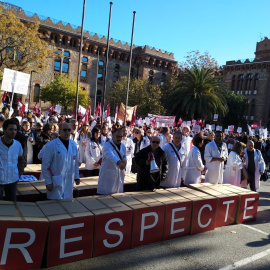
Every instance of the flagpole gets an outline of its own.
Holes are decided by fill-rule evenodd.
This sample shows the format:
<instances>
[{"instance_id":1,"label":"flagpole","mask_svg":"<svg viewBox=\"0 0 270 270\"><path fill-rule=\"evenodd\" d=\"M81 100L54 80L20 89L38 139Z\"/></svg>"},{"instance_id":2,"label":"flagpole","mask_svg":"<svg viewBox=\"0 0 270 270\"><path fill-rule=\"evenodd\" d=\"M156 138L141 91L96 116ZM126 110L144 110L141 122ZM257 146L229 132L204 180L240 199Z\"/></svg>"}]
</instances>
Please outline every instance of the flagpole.
<instances>
[{"instance_id":1,"label":"flagpole","mask_svg":"<svg viewBox=\"0 0 270 270\"><path fill-rule=\"evenodd\" d=\"M133 22L132 27L131 42L130 51L129 68L128 72L127 89L126 102L125 106L125 110L124 121L123 126L126 126L126 117L127 113L128 99L129 92L130 80L131 67L132 59L133 42L134 30L135 21L136 11L133 11Z\"/></svg>"},{"instance_id":2,"label":"flagpole","mask_svg":"<svg viewBox=\"0 0 270 270\"><path fill-rule=\"evenodd\" d=\"M108 65L109 47L110 31L111 19L111 15L113 2L110 2L109 22L108 29L107 41L106 56L106 60L104 76L103 89L102 99L101 106L102 106L101 113L102 113L101 118L101 126L103 122L103 117L105 101L106 88L107 70Z\"/></svg>"},{"instance_id":3,"label":"flagpole","mask_svg":"<svg viewBox=\"0 0 270 270\"><path fill-rule=\"evenodd\" d=\"M99 49L98 51L98 55L96 69L97 70L96 83L95 95L94 102L94 107L93 110L95 114L96 107L96 103L97 93L98 81L98 77L99 63Z\"/></svg>"},{"instance_id":4,"label":"flagpole","mask_svg":"<svg viewBox=\"0 0 270 270\"><path fill-rule=\"evenodd\" d=\"M81 64L82 47L83 40L83 36L84 20L85 10L86 0L84 0L83 7L82 22L81 26L81 30L80 47L79 55L78 68L77 81L76 98L76 103L75 118L77 121L78 107L78 101L79 85L80 78Z\"/></svg>"}]
</instances>

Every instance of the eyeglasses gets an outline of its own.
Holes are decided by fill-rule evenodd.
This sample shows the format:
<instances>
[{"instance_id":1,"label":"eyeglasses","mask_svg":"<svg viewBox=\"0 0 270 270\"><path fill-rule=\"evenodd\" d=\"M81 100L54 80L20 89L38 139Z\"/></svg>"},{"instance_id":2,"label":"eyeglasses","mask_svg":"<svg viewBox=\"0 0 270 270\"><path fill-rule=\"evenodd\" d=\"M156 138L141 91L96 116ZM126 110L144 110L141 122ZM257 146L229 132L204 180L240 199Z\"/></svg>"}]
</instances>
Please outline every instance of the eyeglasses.
<instances>
[{"instance_id":1,"label":"eyeglasses","mask_svg":"<svg viewBox=\"0 0 270 270\"><path fill-rule=\"evenodd\" d=\"M151 141L151 143L159 144L161 142L157 141Z\"/></svg>"},{"instance_id":2,"label":"eyeglasses","mask_svg":"<svg viewBox=\"0 0 270 270\"><path fill-rule=\"evenodd\" d=\"M68 132L66 131L71 132L71 129L62 129L62 131L66 132Z\"/></svg>"}]
</instances>

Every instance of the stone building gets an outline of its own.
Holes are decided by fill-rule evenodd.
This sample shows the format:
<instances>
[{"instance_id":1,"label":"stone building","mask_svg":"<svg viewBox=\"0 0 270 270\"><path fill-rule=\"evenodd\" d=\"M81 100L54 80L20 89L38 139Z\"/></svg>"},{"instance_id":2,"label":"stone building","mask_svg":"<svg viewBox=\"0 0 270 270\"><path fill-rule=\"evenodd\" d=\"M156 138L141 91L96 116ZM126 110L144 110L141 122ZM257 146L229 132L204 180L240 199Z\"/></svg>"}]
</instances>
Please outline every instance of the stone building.
<instances>
[{"instance_id":1,"label":"stone building","mask_svg":"<svg viewBox=\"0 0 270 270\"><path fill-rule=\"evenodd\" d=\"M31 102L31 108L39 98L40 88L44 86L52 80L56 74L65 74L71 78L77 78L80 44L80 39L81 27L76 26L60 21L25 11L21 8L5 3L1 2L1 4L14 13L22 22L38 22L40 26L39 31L44 39L47 41L49 46L53 46L56 53L54 59L48 59L48 64L49 68L44 72L40 74L33 72L31 85L32 89ZM97 101L101 101L104 81L104 72L106 57L106 47L107 41L106 37L88 31L84 31L84 35L82 53L80 79L80 86L87 91L93 102L97 90ZM131 74L131 78L140 77L144 79L148 79L154 84L161 84L166 76L177 72L177 61L174 60L174 54L151 47L147 45L143 46L134 46L133 50ZM128 76L130 45L111 38L109 44L109 55L106 86L108 90L111 83L118 80L120 76Z\"/></svg>"},{"instance_id":2,"label":"stone building","mask_svg":"<svg viewBox=\"0 0 270 270\"><path fill-rule=\"evenodd\" d=\"M249 124L254 123L259 124L261 122L264 127L270 128L270 54L270 41L266 36L263 40L257 43L254 59L247 59L243 61L239 60L235 61L227 61L223 71L224 81L229 85L229 89L235 93L244 95L247 99L247 110L245 114L246 119Z\"/></svg>"}]
</instances>

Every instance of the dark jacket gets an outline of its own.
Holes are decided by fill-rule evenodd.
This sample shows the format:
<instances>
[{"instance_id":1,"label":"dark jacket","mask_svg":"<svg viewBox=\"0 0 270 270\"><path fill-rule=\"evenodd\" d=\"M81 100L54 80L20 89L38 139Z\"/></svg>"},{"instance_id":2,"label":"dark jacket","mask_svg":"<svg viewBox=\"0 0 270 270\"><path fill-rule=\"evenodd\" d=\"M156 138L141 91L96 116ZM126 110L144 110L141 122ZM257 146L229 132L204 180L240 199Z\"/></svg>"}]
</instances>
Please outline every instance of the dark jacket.
<instances>
[{"instance_id":1,"label":"dark jacket","mask_svg":"<svg viewBox=\"0 0 270 270\"><path fill-rule=\"evenodd\" d=\"M146 161L148 160L148 155L151 151L152 153L151 146L150 144L149 146L141 150L137 153L135 155L135 160L137 167L137 189L141 191L142 190L152 190L160 188L160 182L164 179L167 174L168 170L168 165L165 153L160 147L154 152L155 161L158 168L160 168L160 171L155 173L150 173L150 165L146 165Z\"/></svg>"},{"instance_id":2,"label":"dark jacket","mask_svg":"<svg viewBox=\"0 0 270 270\"><path fill-rule=\"evenodd\" d=\"M42 131L40 135L40 136L37 137L36 144L36 149L35 149L37 152L38 154L40 151L47 142L51 140L51 136L47 134L46 134ZM36 162L36 164L41 164L41 161L39 160L35 160Z\"/></svg>"}]
</instances>

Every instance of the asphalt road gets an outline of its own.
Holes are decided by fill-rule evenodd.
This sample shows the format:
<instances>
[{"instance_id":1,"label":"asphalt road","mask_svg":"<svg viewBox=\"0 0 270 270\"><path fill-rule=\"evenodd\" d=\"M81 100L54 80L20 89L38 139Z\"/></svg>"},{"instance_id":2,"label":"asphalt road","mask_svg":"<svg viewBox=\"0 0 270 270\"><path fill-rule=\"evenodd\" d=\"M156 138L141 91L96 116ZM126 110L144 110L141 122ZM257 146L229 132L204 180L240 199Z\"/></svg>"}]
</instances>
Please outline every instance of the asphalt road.
<instances>
[{"instance_id":1,"label":"asphalt road","mask_svg":"<svg viewBox=\"0 0 270 270\"><path fill-rule=\"evenodd\" d=\"M212 231L194 235L190 235L183 237L140 247L102 256L76 262L55 267L47 268L52 270L83 270L126 269L130 270L139 269L155 270L162 269L177 269L192 270L217 269L228 270L232 269L253 270L270 270L270 180L267 182L261 182L260 197L257 219L255 222L237 225L232 225L218 228Z\"/></svg>"}]
</instances>

